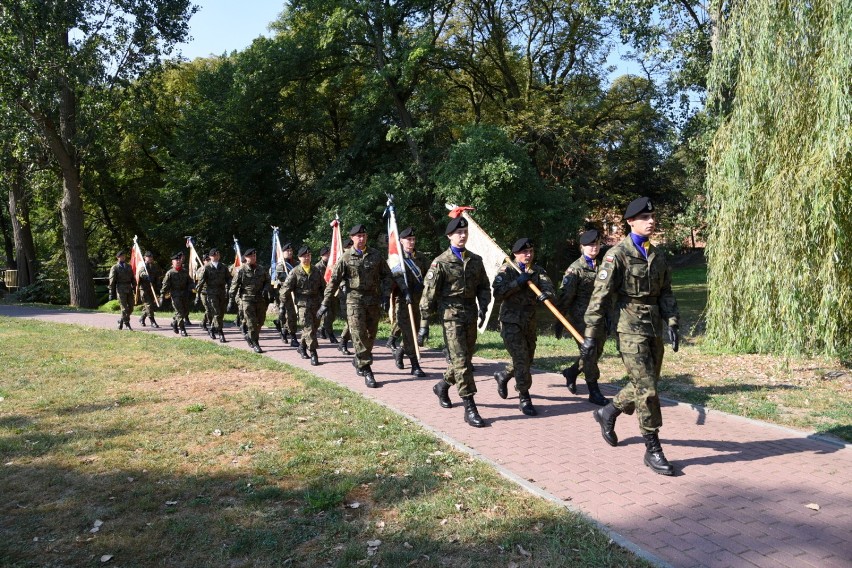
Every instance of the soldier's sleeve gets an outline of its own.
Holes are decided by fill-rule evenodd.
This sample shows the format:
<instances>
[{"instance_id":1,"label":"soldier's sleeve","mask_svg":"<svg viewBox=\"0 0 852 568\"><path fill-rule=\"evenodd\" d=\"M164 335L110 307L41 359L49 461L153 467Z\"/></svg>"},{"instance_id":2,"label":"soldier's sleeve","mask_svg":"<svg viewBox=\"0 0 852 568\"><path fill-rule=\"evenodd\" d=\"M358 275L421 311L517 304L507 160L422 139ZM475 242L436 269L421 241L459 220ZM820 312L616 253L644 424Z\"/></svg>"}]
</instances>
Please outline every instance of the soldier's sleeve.
<instances>
[{"instance_id":1,"label":"soldier's sleeve","mask_svg":"<svg viewBox=\"0 0 852 568\"><path fill-rule=\"evenodd\" d=\"M199 271L200 276L197 285L196 290L199 294L204 290L208 283L208 272L206 268Z\"/></svg>"},{"instance_id":2,"label":"soldier's sleeve","mask_svg":"<svg viewBox=\"0 0 852 568\"><path fill-rule=\"evenodd\" d=\"M110 270L109 275L109 282L108 280L109 291L114 295L116 291L116 269L114 265Z\"/></svg>"},{"instance_id":3,"label":"soldier's sleeve","mask_svg":"<svg viewBox=\"0 0 852 568\"><path fill-rule=\"evenodd\" d=\"M420 308L422 325L428 323L435 312L437 301L437 294L441 287L443 276L439 263L433 260L424 277L424 289L419 308Z\"/></svg>"},{"instance_id":4,"label":"soldier's sleeve","mask_svg":"<svg viewBox=\"0 0 852 568\"><path fill-rule=\"evenodd\" d=\"M569 309L575 298L579 286L580 278L579 273L570 267L566 271L562 281L562 285L557 302L557 306L560 311L564 313Z\"/></svg>"},{"instance_id":5,"label":"soldier's sleeve","mask_svg":"<svg viewBox=\"0 0 852 568\"><path fill-rule=\"evenodd\" d=\"M171 291L171 285L170 278L168 278L168 272L163 280L160 292L160 296L164 296Z\"/></svg>"},{"instance_id":6,"label":"soldier's sleeve","mask_svg":"<svg viewBox=\"0 0 852 568\"><path fill-rule=\"evenodd\" d=\"M623 268L621 257L611 253L606 256L597 274L593 291L584 319L586 327L585 336L590 337L605 337L607 332L606 328L606 316L611 305L611 297L616 291L623 278Z\"/></svg>"},{"instance_id":7,"label":"soldier's sleeve","mask_svg":"<svg viewBox=\"0 0 852 568\"><path fill-rule=\"evenodd\" d=\"M261 292L263 296L267 296L272 293L271 278L269 273L267 270L263 270L263 282L261 286Z\"/></svg>"},{"instance_id":8,"label":"soldier's sleeve","mask_svg":"<svg viewBox=\"0 0 852 568\"><path fill-rule=\"evenodd\" d=\"M665 271L663 285L660 292L659 302L660 312L662 316L666 321L669 326L679 326L679 311L677 303L671 287L671 268L667 265Z\"/></svg>"},{"instance_id":9,"label":"soldier's sleeve","mask_svg":"<svg viewBox=\"0 0 852 568\"><path fill-rule=\"evenodd\" d=\"M538 278L538 284L540 289L542 293L546 294L551 300L555 299L556 292L555 290L555 286L543 267L539 267Z\"/></svg>"},{"instance_id":10,"label":"soldier's sleeve","mask_svg":"<svg viewBox=\"0 0 852 568\"><path fill-rule=\"evenodd\" d=\"M296 285L296 281L295 270L293 270L287 276L283 282L282 286L279 292L285 294L285 295L293 291Z\"/></svg>"},{"instance_id":11,"label":"soldier's sleeve","mask_svg":"<svg viewBox=\"0 0 852 568\"><path fill-rule=\"evenodd\" d=\"M496 301L500 301L515 294L519 289L516 279L516 271L510 268L508 264L503 264L499 270L492 283L493 294Z\"/></svg>"},{"instance_id":12,"label":"soldier's sleeve","mask_svg":"<svg viewBox=\"0 0 852 568\"><path fill-rule=\"evenodd\" d=\"M322 304L327 307L329 307L332 299L345 275L345 265L343 261L343 254L335 263L332 269L331 279L325 289Z\"/></svg>"},{"instance_id":13,"label":"soldier's sleeve","mask_svg":"<svg viewBox=\"0 0 852 568\"><path fill-rule=\"evenodd\" d=\"M480 260L480 272L479 281L477 287L477 297L480 310L484 310L490 305L492 296L491 288L484 265Z\"/></svg>"},{"instance_id":14,"label":"soldier's sleeve","mask_svg":"<svg viewBox=\"0 0 852 568\"><path fill-rule=\"evenodd\" d=\"M235 301L237 296L238 296L241 283L241 271L238 271L236 275L231 282L229 293L229 297L231 301Z\"/></svg>"}]
</instances>

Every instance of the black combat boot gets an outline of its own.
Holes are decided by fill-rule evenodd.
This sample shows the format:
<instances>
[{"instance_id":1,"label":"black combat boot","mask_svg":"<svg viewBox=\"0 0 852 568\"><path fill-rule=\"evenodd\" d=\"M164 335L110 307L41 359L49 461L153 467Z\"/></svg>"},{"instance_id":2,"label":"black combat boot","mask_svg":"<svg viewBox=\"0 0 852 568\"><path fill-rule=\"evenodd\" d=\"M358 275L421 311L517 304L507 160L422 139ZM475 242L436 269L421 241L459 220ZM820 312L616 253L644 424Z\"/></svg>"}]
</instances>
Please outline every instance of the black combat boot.
<instances>
[{"instance_id":1,"label":"black combat boot","mask_svg":"<svg viewBox=\"0 0 852 568\"><path fill-rule=\"evenodd\" d=\"M438 397L439 401L441 407L446 408L452 408L453 405L449 397L449 391L450 385L444 380L442 379L433 386L433 393Z\"/></svg>"},{"instance_id":2,"label":"black combat boot","mask_svg":"<svg viewBox=\"0 0 852 568\"><path fill-rule=\"evenodd\" d=\"M391 351L395 351L397 348L397 339L395 336L391 335L388 339L386 343L386 347L390 349Z\"/></svg>"},{"instance_id":3,"label":"black combat boot","mask_svg":"<svg viewBox=\"0 0 852 568\"><path fill-rule=\"evenodd\" d=\"M508 395L507 383L513 377L504 370L494 373L494 377L497 383L497 392L501 399L506 399Z\"/></svg>"},{"instance_id":4,"label":"black combat boot","mask_svg":"<svg viewBox=\"0 0 852 568\"><path fill-rule=\"evenodd\" d=\"M484 427L486 424L479 414L472 395L463 399L465 410L464 421L474 427Z\"/></svg>"},{"instance_id":5,"label":"black combat boot","mask_svg":"<svg viewBox=\"0 0 852 568\"><path fill-rule=\"evenodd\" d=\"M590 403L600 406L605 406L611 401L604 396L601 392L597 381L587 381L587 386L589 393L589 397L588 399Z\"/></svg>"},{"instance_id":6,"label":"black combat boot","mask_svg":"<svg viewBox=\"0 0 852 568\"><path fill-rule=\"evenodd\" d=\"M208 333L211 339L216 339L216 335L217 329L216 327L211 325L209 328Z\"/></svg>"},{"instance_id":7,"label":"black combat boot","mask_svg":"<svg viewBox=\"0 0 852 568\"><path fill-rule=\"evenodd\" d=\"M289 342L290 347L297 348L301 345L300 344L296 337L296 333L293 333L291 337L290 344Z\"/></svg>"},{"instance_id":8,"label":"black combat boot","mask_svg":"<svg viewBox=\"0 0 852 568\"><path fill-rule=\"evenodd\" d=\"M281 334L282 332L282 328L281 323L279 319L276 319L272 321L278 333Z\"/></svg>"},{"instance_id":9,"label":"black combat boot","mask_svg":"<svg viewBox=\"0 0 852 568\"><path fill-rule=\"evenodd\" d=\"M524 414L528 416L534 416L538 414L532 403L530 395L528 391L521 391L519 394L519 408L522 412Z\"/></svg>"},{"instance_id":10,"label":"black combat boot","mask_svg":"<svg viewBox=\"0 0 852 568\"><path fill-rule=\"evenodd\" d=\"M301 357L302 359L306 359L306 360L311 358L307 351L307 346L303 345L300 345L297 351Z\"/></svg>"},{"instance_id":11,"label":"black combat boot","mask_svg":"<svg viewBox=\"0 0 852 568\"><path fill-rule=\"evenodd\" d=\"M158 323L156 321L153 315L150 316L151 325L155 328L159 328L160 327Z\"/></svg>"},{"instance_id":12,"label":"black combat boot","mask_svg":"<svg viewBox=\"0 0 852 568\"><path fill-rule=\"evenodd\" d=\"M318 366L319 364L318 356L316 351L311 351L310 354L310 364L313 366Z\"/></svg>"},{"instance_id":13,"label":"black combat boot","mask_svg":"<svg viewBox=\"0 0 852 568\"><path fill-rule=\"evenodd\" d=\"M201 327L205 332L209 332L208 323L208 321L206 315L205 315L202 321Z\"/></svg>"},{"instance_id":14,"label":"black combat boot","mask_svg":"<svg viewBox=\"0 0 852 568\"><path fill-rule=\"evenodd\" d=\"M644 457L644 464L652 469L656 473L669 476L674 475L674 467L669 463L664 454L658 436L658 432L643 435L646 447L646 451Z\"/></svg>"},{"instance_id":15,"label":"black combat boot","mask_svg":"<svg viewBox=\"0 0 852 568\"><path fill-rule=\"evenodd\" d=\"M124 323L125 326L127 330L131 330L132 332L132 326L131 328L129 317Z\"/></svg>"},{"instance_id":16,"label":"black combat boot","mask_svg":"<svg viewBox=\"0 0 852 568\"><path fill-rule=\"evenodd\" d=\"M179 324L180 334L180 335L184 337L188 336L188 334L185 328L183 321Z\"/></svg>"},{"instance_id":17,"label":"black combat boot","mask_svg":"<svg viewBox=\"0 0 852 568\"><path fill-rule=\"evenodd\" d=\"M318 334L319 338L323 339L327 339L327 334L325 329L324 328L320 328L318 332Z\"/></svg>"},{"instance_id":18,"label":"black combat boot","mask_svg":"<svg viewBox=\"0 0 852 568\"><path fill-rule=\"evenodd\" d=\"M261 347L260 348L259 342L253 342L253 344L252 349L253 347L254 352L259 353L259 354L264 352Z\"/></svg>"},{"instance_id":19,"label":"black combat boot","mask_svg":"<svg viewBox=\"0 0 852 568\"><path fill-rule=\"evenodd\" d=\"M177 322L173 319L171 323L171 326L175 334L179 334L179 331Z\"/></svg>"},{"instance_id":20,"label":"black combat boot","mask_svg":"<svg viewBox=\"0 0 852 568\"><path fill-rule=\"evenodd\" d=\"M223 330L224 329L220 327L218 330L219 334L219 342L222 343L226 343L227 341L224 334Z\"/></svg>"},{"instance_id":21,"label":"black combat boot","mask_svg":"<svg viewBox=\"0 0 852 568\"><path fill-rule=\"evenodd\" d=\"M146 316L144 313L140 318L139 322L142 327L146 327Z\"/></svg>"},{"instance_id":22,"label":"black combat boot","mask_svg":"<svg viewBox=\"0 0 852 568\"><path fill-rule=\"evenodd\" d=\"M249 346L249 347L253 349L254 347L254 343L252 340L250 335L247 332L242 335Z\"/></svg>"},{"instance_id":23,"label":"black combat boot","mask_svg":"<svg viewBox=\"0 0 852 568\"><path fill-rule=\"evenodd\" d=\"M123 319L119 319L117 322L118 326L118 329L122 331L124 323Z\"/></svg>"},{"instance_id":24,"label":"black combat boot","mask_svg":"<svg viewBox=\"0 0 852 568\"><path fill-rule=\"evenodd\" d=\"M282 341L286 344L289 342L289 334L287 330L283 328L279 330Z\"/></svg>"},{"instance_id":25,"label":"black combat boot","mask_svg":"<svg viewBox=\"0 0 852 568\"><path fill-rule=\"evenodd\" d=\"M398 369L406 369L403 361L404 352L400 346L393 351L393 357L395 364Z\"/></svg>"},{"instance_id":26,"label":"black combat boot","mask_svg":"<svg viewBox=\"0 0 852 568\"><path fill-rule=\"evenodd\" d=\"M348 341L344 339L340 342L338 346L338 350L343 354L345 355L349 355L353 354L347 348Z\"/></svg>"},{"instance_id":27,"label":"black combat boot","mask_svg":"<svg viewBox=\"0 0 852 568\"><path fill-rule=\"evenodd\" d=\"M579 373L579 367L577 363L563 370L562 373L566 380L566 385L569 391L573 394L577 393L576 383Z\"/></svg>"},{"instance_id":28,"label":"black combat boot","mask_svg":"<svg viewBox=\"0 0 852 568\"><path fill-rule=\"evenodd\" d=\"M419 378L427 377L427 375L422 369L417 361L416 357L412 356L408 358L411 366L410 373L411 374Z\"/></svg>"},{"instance_id":29,"label":"black combat boot","mask_svg":"<svg viewBox=\"0 0 852 568\"><path fill-rule=\"evenodd\" d=\"M364 378L365 384L368 388L377 388L377 383L374 377L371 367L368 365L361 369Z\"/></svg>"},{"instance_id":30,"label":"black combat boot","mask_svg":"<svg viewBox=\"0 0 852 568\"><path fill-rule=\"evenodd\" d=\"M598 409L593 412L594 419L598 422L601 428L601 432L603 437L608 444L614 447L618 445L618 438L614 430L616 419L622 412L610 402L605 407Z\"/></svg>"},{"instance_id":31,"label":"black combat boot","mask_svg":"<svg viewBox=\"0 0 852 568\"><path fill-rule=\"evenodd\" d=\"M335 335L333 330L331 329L327 331L328 339L328 341L333 344L337 344L338 340Z\"/></svg>"}]
</instances>

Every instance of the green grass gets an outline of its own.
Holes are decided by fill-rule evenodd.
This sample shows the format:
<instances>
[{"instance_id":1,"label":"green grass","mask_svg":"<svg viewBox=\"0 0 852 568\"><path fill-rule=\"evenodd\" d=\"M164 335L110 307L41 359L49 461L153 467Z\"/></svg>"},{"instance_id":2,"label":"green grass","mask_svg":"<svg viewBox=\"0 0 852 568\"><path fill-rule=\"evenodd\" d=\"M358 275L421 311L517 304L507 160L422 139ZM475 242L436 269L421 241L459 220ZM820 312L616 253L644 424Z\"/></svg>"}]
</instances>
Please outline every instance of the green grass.
<instances>
[{"instance_id":1,"label":"green grass","mask_svg":"<svg viewBox=\"0 0 852 568\"><path fill-rule=\"evenodd\" d=\"M95 565L107 554L115 566L229 566L507 566L645 566L574 513L526 493L481 462L456 451L412 423L352 392L288 366L210 342L176 341L147 334L118 334L104 330L0 318L0 364L4 369L0 385L0 453L3 457L0 493L4 513L0 518L0 566ZM370 557L367 542L379 539L381 544ZM533 554L531 559L519 554L517 544ZM93 533L96 520L104 523Z\"/></svg>"}]
</instances>

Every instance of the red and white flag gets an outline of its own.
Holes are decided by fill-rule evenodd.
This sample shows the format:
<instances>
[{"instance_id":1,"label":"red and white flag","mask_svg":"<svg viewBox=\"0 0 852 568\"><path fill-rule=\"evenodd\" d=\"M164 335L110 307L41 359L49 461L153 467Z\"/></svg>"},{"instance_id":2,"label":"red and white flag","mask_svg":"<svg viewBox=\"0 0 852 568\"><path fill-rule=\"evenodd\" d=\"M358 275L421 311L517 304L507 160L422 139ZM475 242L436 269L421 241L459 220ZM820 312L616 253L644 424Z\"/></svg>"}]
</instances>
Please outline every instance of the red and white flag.
<instances>
[{"instance_id":1,"label":"red and white flag","mask_svg":"<svg viewBox=\"0 0 852 568\"><path fill-rule=\"evenodd\" d=\"M130 264L134 274L136 282L138 287L141 275L146 273L144 257L138 244L137 240L137 236L134 236L134 240L131 255Z\"/></svg>"},{"instance_id":2,"label":"red and white flag","mask_svg":"<svg viewBox=\"0 0 852 568\"><path fill-rule=\"evenodd\" d=\"M240 268L242 264L242 258L240 246L238 240L234 235L233 240L234 242L235 258L233 266L235 270Z\"/></svg>"},{"instance_id":3,"label":"red and white flag","mask_svg":"<svg viewBox=\"0 0 852 568\"><path fill-rule=\"evenodd\" d=\"M333 267L341 256L343 252L342 241L340 230L340 222L337 216L330 224L332 228L332 236L329 257L324 276L326 283L329 283L331 279Z\"/></svg>"},{"instance_id":4,"label":"red and white flag","mask_svg":"<svg viewBox=\"0 0 852 568\"><path fill-rule=\"evenodd\" d=\"M186 245L189 250L189 261L186 267L191 278L196 282L196 274L199 268L203 267L203 263L195 249L193 241L191 236L186 236Z\"/></svg>"}]
</instances>

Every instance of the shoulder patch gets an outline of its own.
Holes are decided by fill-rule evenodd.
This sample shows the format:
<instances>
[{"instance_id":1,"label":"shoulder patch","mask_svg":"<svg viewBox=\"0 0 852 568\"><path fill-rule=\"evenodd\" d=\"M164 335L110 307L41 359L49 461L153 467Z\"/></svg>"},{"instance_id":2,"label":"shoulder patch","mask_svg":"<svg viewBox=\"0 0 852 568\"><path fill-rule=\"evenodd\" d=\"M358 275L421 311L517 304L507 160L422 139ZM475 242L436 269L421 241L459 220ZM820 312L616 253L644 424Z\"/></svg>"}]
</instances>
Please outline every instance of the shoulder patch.
<instances>
[{"instance_id":1,"label":"shoulder patch","mask_svg":"<svg viewBox=\"0 0 852 568\"><path fill-rule=\"evenodd\" d=\"M606 280L608 276L609 275L607 270L603 269L601 270L600 270L598 274L598 278L602 280Z\"/></svg>"},{"instance_id":2,"label":"shoulder patch","mask_svg":"<svg viewBox=\"0 0 852 568\"><path fill-rule=\"evenodd\" d=\"M614 260L614 256L612 255L608 255L605 257L605 261L608 262L613 262Z\"/></svg>"},{"instance_id":3,"label":"shoulder patch","mask_svg":"<svg viewBox=\"0 0 852 568\"><path fill-rule=\"evenodd\" d=\"M502 283L503 279L503 278L502 274L498 274L495 279L495 284L498 284Z\"/></svg>"},{"instance_id":4,"label":"shoulder patch","mask_svg":"<svg viewBox=\"0 0 852 568\"><path fill-rule=\"evenodd\" d=\"M434 274L433 270L429 270L427 273L426 277L429 281L430 280L434 278ZM433 267L435 266L434 264Z\"/></svg>"}]
</instances>

